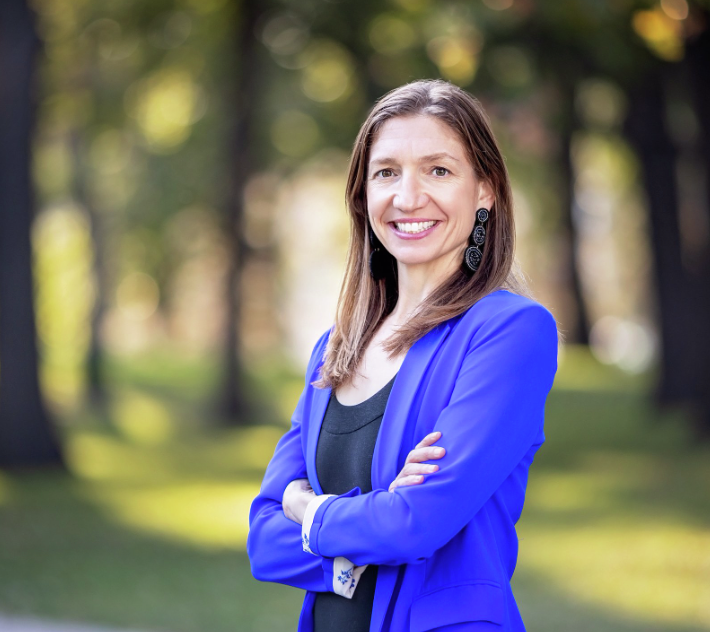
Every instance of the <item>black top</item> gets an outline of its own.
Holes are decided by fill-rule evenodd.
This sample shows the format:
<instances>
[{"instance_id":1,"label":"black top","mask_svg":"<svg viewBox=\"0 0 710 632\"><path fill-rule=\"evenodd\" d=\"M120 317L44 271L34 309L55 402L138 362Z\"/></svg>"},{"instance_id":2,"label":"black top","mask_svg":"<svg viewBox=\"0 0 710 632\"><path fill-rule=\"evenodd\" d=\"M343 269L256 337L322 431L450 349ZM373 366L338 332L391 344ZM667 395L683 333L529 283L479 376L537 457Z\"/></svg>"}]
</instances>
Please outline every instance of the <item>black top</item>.
<instances>
[{"instance_id":1,"label":"black top","mask_svg":"<svg viewBox=\"0 0 710 632\"><path fill-rule=\"evenodd\" d=\"M359 486L363 494L372 491L371 468L374 448L385 407L395 378L393 377L381 390L363 402L352 406L346 406L340 403L332 392L323 420L316 451L316 471L323 493L339 495ZM369 632L378 566L369 565L361 575L351 600L331 592L317 592L313 611L315 632Z\"/></svg>"}]
</instances>

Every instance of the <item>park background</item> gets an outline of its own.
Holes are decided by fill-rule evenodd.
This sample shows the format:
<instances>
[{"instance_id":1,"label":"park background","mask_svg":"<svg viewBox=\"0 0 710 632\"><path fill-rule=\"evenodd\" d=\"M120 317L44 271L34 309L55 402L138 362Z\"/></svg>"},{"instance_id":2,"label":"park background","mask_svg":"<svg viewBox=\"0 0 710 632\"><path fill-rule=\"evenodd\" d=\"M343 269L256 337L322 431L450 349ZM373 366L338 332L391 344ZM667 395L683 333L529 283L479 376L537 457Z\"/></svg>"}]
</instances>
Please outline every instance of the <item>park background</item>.
<instances>
[{"instance_id":1,"label":"park background","mask_svg":"<svg viewBox=\"0 0 710 632\"><path fill-rule=\"evenodd\" d=\"M317 338L331 325L344 265L348 231L343 194L348 158L357 129L375 100L394 87L418 78L444 78L474 93L489 113L513 180L519 257L536 297L552 311L565 335L555 386L548 400L545 443L531 469L526 506L518 526L521 552L512 585L529 631L697 632L710 630L710 64L710 3L681 0L359 0L3 0L0 14L0 614L168 632L294 630L303 592L252 579L245 550L249 506L302 388L305 363Z\"/></svg>"}]
</instances>

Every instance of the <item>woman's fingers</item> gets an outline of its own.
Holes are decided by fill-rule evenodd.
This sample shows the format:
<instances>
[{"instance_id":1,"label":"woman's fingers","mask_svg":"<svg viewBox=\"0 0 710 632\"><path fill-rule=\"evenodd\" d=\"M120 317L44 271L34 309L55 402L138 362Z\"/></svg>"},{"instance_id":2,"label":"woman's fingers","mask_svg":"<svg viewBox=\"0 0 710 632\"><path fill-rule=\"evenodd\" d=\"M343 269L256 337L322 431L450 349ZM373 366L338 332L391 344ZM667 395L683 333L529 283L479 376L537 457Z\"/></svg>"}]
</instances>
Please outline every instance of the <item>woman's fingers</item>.
<instances>
[{"instance_id":1,"label":"woman's fingers","mask_svg":"<svg viewBox=\"0 0 710 632\"><path fill-rule=\"evenodd\" d=\"M388 491L393 491L396 487L420 484L424 479L424 475L433 473L439 470L439 465L420 463L424 461L441 458L445 453L445 449L441 447L432 447L432 444L441 438L441 432L437 431L429 434L420 441L415 448L410 451L405 461L404 466L396 478L391 484Z\"/></svg>"},{"instance_id":2,"label":"woman's fingers","mask_svg":"<svg viewBox=\"0 0 710 632\"><path fill-rule=\"evenodd\" d=\"M425 447L430 445L436 441L441 437L441 431L436 431L424 437L415 447L415 449Z\"/></svg>"},{"instance_id":3,"label":"woman's fingers","mask_svg":"<svg viewBox=\"0 0 710 632\"><path fill-rule=\"evenodd\" d=\"M390 486L388 491L392 491L395 487L402 486L413 485L422 483L424 479L424 475L434 473L439 469L439 465L429 464L410 463L405 465L400 473Z\"/></svg>"},{"instance_id":4,"label":"woman's fingers","mask_svg":"<svg viewBox=\"0 0 710 632\"><path fill-rule=\"evenodd\" d=\"M419 462L443 457L445 453L445 448L436 446L434 447L426 447L416 448L411 451L406 458L405 463Z\"/></svg>"},{"instance_id":5,"label":"woman's fingers","mask_svg":"<svg viewBox=\"0 0 710 632\"><path fill-rule=\"evenodd\" d=\"M407 463L402 469L400 475L405 476L423 474L428 474L437 471L440 466L433 464Z\"/></svg>"},{"instance_id":6,"label":"woman's fingers","mask_svg":"<svg viewBox=\"0 0 710 632\"><path fill-rule=\"evenodd\" d=\"M398 477L390 486L388 491L393 491L396 487L403 486L408 486L418 484L423 482L423 476L419 475L414 475L410 476Z\"/></svg>"},{"instance_id":7,"label":"woman's fingers","mask_svg":"<svg viewBox=\"0 0 710 632\"><path fill-rule=\"evenodd\" d=\"M431 445L439 439L441 438L441 431L436 431L426 436L411 450L404 463L418 462L432 459L441 458L445 453L445 449L441 447L432 447Z\"/></svg>"}]
</instances>

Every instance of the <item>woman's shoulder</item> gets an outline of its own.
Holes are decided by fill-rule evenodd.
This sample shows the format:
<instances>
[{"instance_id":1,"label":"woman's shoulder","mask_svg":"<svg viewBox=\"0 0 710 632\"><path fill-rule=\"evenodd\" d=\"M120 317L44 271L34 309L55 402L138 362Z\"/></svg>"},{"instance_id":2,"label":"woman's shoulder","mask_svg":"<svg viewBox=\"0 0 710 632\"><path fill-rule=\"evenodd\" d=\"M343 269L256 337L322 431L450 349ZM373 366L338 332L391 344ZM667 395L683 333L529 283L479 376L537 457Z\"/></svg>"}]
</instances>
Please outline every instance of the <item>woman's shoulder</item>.
<instances>
[{"instance_id":1,"label":"woman's shoulder","mask_svg":"<svg viewBox=\"0 0 710 632\"><path fill-rule=\"evenodd\" d=\"M490 326L502 326L506 324L515 322L522 326L539 327L541 322L553 326L556 332L557 325L554 317L548 308L532 298L518 294L506 289L499 289L490 293L478 301L459 317L456 329L471 330L476 330L485 325Z\"/></svg>"}]
</instances>

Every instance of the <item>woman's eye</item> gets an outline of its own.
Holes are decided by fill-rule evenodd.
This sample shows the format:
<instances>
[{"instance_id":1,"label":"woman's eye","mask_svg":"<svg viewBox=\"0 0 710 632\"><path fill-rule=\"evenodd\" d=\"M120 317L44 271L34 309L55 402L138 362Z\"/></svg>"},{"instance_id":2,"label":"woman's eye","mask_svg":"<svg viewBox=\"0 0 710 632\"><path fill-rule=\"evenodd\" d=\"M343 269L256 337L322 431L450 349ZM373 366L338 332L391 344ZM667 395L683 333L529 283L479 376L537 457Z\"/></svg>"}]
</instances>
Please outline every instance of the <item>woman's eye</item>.
<instances>
[{"instance_id":1,"label":"woman's eye","mask_svg":"<svg viewBox=\"0 0 710 632\"><path fill-rule=\"evenodd\" d=\"M437 176L443 176L449 173L449 170L445 168L441 167L436 167L435 166L434 171Z\"/></svg>"},{"instance_id":2,"label":"woman's eye","mask_svg":"<svg viewBox=\"0 0 710 632\"><path fill-rule=\"evenodd\" d=\"M383 169L375 173L375 176L390 177L392 173L392 169Z\"/></svg>"}]
</instances>

